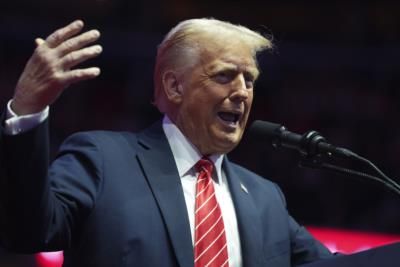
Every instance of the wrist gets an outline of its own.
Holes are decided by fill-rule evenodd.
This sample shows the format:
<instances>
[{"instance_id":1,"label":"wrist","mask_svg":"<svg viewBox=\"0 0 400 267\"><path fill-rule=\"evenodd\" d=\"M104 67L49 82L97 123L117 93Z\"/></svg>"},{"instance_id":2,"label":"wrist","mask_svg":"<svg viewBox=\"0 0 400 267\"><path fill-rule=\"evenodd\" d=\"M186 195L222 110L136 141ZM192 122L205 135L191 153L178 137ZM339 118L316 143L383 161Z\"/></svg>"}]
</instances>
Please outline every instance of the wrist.
<instances>
[{"instance_id":1,"label":"wrist","mask_svg":"<svg viewBox=\"0 0 400 267\"><path fill-rule=\"evenodd\" d=\"M42 107L37 105L33 105L20 100L19 98L14 96L12 100L11 99L10 107L14 113L18 116L20 116L37 113L45 109L45 107Z\"/></svg>"}]
</instances>

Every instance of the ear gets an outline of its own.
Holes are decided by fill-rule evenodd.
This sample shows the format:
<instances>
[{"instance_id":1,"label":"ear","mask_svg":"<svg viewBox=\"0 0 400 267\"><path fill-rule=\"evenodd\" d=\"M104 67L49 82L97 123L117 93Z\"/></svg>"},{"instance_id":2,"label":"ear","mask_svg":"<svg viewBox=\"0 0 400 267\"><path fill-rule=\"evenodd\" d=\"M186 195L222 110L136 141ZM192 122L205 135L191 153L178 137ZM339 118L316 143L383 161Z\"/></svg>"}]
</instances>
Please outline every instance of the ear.
<instances>
[{"instance_id":1,"label":"ear","mask_svg":"<svg viewBox=\"0 0 400 267\"><path fill-rule=\"evenodd\" d=\"M167 71L163 74L162 78L163 86L165 94L170 102L177 104L181 103L183 94L183 88L178 79L177 73L173 71Z\"/></svg>"}]
</instances>

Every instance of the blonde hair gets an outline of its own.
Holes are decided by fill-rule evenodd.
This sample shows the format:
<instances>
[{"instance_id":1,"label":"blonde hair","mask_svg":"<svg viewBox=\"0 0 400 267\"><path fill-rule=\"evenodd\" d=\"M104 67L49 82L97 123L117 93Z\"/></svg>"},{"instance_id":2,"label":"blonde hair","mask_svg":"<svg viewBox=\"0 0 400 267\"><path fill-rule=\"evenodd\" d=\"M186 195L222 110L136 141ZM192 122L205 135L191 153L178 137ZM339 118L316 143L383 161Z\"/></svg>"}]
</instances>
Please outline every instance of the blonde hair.
<instances>
[{"instance_id":1,"label":"blonde hair","mask_svg":"<svg viewBox=\"0 0 400 267\"><path fill-rule=\"evenodd\" d=\"M242 41L250 48L255 59L256 54L266 49L272 48L272 42L268 39L260 34L245 27L240 25L235 25L231 23L210 18L201 18L199 19L192 19L183 21L173 28L170 31L158 47L154 75L154 103L162 113L166 112L168 103L164 94L162 77L165 72L169 70L181 71L194 65L199 59L201 48L199 44L200 40L238 40Z\"/></svg>"}]
</instances>

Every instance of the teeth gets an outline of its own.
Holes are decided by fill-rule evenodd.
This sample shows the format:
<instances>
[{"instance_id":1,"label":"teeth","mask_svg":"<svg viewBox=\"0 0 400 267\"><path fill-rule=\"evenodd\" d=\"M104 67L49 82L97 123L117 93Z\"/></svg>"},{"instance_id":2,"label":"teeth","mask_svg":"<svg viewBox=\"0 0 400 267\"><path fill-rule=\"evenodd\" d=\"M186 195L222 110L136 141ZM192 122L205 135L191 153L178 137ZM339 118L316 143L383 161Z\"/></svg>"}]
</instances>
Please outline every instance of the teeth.
<instances>
[{"instance_id":1,"label":"teeth","mask_svg":"<svg viewBox=\"0 0 400 267\"><path fill-rule=\"evenodd\" d=\"M239 115L233 113L225 112L219 112L218 115L222 120L229 122L234 123L238 121Z\"/></svg>"}]
</instances>

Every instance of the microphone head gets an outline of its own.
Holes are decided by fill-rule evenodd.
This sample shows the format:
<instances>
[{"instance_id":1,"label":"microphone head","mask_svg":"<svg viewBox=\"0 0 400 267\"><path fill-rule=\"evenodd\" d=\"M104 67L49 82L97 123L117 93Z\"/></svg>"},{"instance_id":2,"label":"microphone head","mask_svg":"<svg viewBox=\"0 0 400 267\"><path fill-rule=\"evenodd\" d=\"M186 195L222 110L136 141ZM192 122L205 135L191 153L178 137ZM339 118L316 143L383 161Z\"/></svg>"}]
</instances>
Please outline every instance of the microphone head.
<instances>
[{"instance_id":1,"label":"microphone head","mask_svg":"<svg viewBox=\"0 0 400 267\"><path fill-rule=\"evenodd\" d=\"M282 125L270 122L258 120L257 120L253 122L249 130L252 134L259 136L264 136L262 137L269 136L276 137L279 133L281 129L283 126Z\"/></svg>"},{"instance_id":2,"label":"microphone head","mask_svg":"<svg viewBox=\"0 0 400 267\"><path fill-rule=\"evenodd\" d=\"M249 131L250 135L257 139L259 141L265 141L274 146L275 148L277 145L277 141L279 141L280 134L281 134L284 129L285 131L285 127L279 124L274 123L265 121L257 120L255 121L254 121L250 127Z\"/></svg>"}]
</instances>

